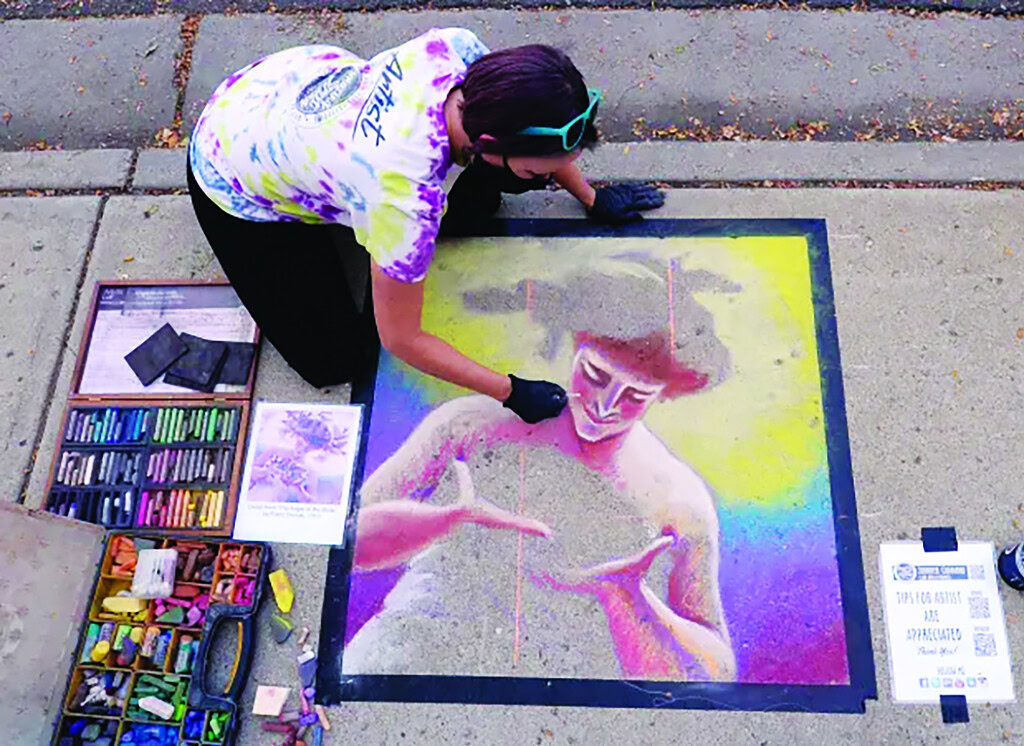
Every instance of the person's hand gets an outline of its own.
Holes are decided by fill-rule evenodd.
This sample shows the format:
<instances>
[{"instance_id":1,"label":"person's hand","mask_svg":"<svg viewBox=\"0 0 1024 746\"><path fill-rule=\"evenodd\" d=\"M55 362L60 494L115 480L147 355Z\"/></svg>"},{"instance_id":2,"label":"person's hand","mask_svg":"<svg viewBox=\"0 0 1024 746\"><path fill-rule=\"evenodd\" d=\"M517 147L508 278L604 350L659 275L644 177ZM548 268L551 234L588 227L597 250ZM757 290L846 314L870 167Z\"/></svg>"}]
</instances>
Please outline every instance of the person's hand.
<instances>
[{"instance_id":1,"label":"person's hand","mask_svg":"<svg viewBox=\"0 0 1024 746\"><path fill-rule=\"evenodd\" d=\"M614 560L580 571L571 572L565 578L559 579L546 572L537 575L537 581L551 589L603 597L617 592L638 593L644 577L655 559L676 542L672 536L663 536L652 542L644 549L626 558Z\"/></svg>"},{"instance_id":2,"label":"person's hand","mask_svg":"<svg viewBox=\"0 0 1024 746\"><path fill-rule=\"evenodd\" d=\"M662 206L665 200L665 194L653 186L645 184L618 184L595 189L596 195L593 205L588 211L588 217L596 222L612 225L623 224L642 220L641 211L649 210Z\"/></svg>"},{"instance_id":3,"label":"person's hand","mask_svg":"<svg viewBox=\"0 0 1024 746\"><path fill-rule=\"evenodd\" d=\"M510 374L511 386L511 393L503 403L504 407L510 409L528 424L534 424L546 419L558 416L567 404L567 394L561 386L550 382L521 379Z\"/></svg>"},{"instance_id":4,"label":"person's hand","mask_svg":"<svg viewBox=\"0 0 1024 746\"><path fill-rule=\"evenodd\" d=\"M552 530L543 522L510 512L476 496L469 469L466 463L460 460L454 460L452 464L457 477L459 492L458 504L462 521L496 529L515 530L525 534L548 538L552 537Z\"/></svg>"}]
</instances>

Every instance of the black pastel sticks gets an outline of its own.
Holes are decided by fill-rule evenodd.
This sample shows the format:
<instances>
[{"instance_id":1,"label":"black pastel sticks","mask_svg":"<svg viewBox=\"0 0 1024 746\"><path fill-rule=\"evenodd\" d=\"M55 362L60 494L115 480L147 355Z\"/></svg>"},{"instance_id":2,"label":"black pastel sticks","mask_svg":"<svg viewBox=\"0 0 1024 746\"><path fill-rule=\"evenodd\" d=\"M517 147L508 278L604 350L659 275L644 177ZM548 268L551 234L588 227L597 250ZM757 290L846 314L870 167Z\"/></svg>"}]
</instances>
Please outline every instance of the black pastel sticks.
<instances>
[{"instance_id":1,"label":"black pastel sticks","mask_svg":"<svg viewBox=\"0 0 1024 746\"><path fill-rule=\"evenodd\" d=\"M56 459L46 509L51 512L112 527L145 527L203 530L224 527L236 464L237 443L244 413L241 406L73 406L65 422L62 447Z\"/></svg>"}]
</instances>

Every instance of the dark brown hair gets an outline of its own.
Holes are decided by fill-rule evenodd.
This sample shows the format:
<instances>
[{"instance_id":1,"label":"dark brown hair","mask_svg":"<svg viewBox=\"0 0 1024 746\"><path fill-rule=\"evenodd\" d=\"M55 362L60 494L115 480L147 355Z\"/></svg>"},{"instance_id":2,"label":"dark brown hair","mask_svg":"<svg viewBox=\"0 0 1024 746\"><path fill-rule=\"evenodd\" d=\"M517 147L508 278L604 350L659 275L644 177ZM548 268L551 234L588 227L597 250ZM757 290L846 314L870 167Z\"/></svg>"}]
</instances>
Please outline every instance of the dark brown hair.
<instances>
[{"instance_id":1,"label":"dark brown hair","mask_svg":"<svg viewBox=\"0 0 1024 746\"><path fill-rule=\"evenodd\" d=\"M557 49L544 45L528 45L493 52L474 61L469 67L463 85L463 126L474 147L474 152L507 155L541 156L565 153L560 136L517 135L522 129L532 126L561 127L586 110L589 100L583 77L567 55ZM580 147L591 147L597 142L597 132L593 123L597 110L596 106L585 127ZM485 134L494 137L494 141L478 139Z\"/></svg>"}]
</instances>

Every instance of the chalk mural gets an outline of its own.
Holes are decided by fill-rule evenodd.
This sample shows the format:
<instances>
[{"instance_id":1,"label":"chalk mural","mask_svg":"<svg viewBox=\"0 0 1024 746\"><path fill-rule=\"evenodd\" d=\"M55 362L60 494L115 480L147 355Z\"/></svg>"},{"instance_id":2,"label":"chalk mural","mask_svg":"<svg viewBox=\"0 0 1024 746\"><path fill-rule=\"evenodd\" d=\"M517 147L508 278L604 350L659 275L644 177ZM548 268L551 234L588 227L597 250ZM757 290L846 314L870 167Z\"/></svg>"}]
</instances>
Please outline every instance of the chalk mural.
<instances>
[{"instance_id":1,"label":"chalk mural","mask_svg":"<svg viewBox=\"0 0 1024 746\"><path fill-rule=\"evenodd\" d=\"M808 241L804 235L538 238L526 236L464 239L440 249L426 287L424 326L493 369L558 382L568 390L571 402L559 418L527 426L499 403L432 379L383 353L375 384L349 591L341 674L347 676L386 674L842 685L851 682L837 551Z\"/></svg>"}]
</instances>

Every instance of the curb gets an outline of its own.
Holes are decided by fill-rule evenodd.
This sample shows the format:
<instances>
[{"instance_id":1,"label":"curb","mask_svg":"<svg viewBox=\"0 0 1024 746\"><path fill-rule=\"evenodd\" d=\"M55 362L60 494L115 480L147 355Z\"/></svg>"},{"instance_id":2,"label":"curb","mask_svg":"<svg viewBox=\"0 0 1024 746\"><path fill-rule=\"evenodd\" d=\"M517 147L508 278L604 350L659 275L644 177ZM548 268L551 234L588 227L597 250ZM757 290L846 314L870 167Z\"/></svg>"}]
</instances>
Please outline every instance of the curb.
<instances>
[{"instance_id":1,"label":"curb","mask_svg":"<svg viewBox=\"0 0 1024 746\"><path fill-rule=\"evenodd\" d=\"M771 142L765 141L699 143L683 142L608 143L582 155L579 166L592 181L632 180L665 182L675 184L744 183L770 181L805 182L900 182L938 184L1000 183L1024 185L1024 142L898 143ZM53 190L128 189L132 150L107 150L26 152L0 152L0 190ZM141 149L130 186L132 190L176 190L186 188L184 149Z\"/></svg>"},{"instance_id":2,"label":"curb","mask_svg":"<svg viewBox=\"0 0 1024 746\"><path fill-rule=\"evenodd\" d=\"M97 149L73 151L30 151L0 152L0 189L9 190L40 189L79 190L102 188L123 188L127 186L132 156L132 151L127 149Z\"/></svg>"}]
</instances>

